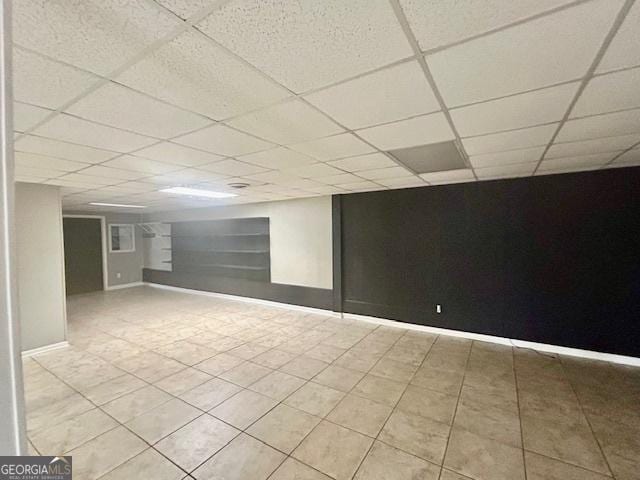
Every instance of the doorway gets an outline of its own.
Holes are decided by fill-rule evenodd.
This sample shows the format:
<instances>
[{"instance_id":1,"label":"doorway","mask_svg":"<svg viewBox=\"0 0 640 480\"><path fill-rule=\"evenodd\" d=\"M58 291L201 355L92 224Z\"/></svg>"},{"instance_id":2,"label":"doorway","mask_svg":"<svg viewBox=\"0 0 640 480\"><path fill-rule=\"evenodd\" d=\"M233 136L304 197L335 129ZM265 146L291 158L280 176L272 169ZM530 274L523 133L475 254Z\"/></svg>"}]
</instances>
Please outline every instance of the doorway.
<instances>
[{"instance_id":1,"label":"doorway","mask_svg":"<svg viewBox=\"0 0 640 480\"><path fill-rule=\"evenodd\" d=\"M63 222L65 265L65 283L67 296L71 295L104 290L105 286L104 243L104 219L100 217L87 217L65 216Z\"/></svg>"}]
</instances>

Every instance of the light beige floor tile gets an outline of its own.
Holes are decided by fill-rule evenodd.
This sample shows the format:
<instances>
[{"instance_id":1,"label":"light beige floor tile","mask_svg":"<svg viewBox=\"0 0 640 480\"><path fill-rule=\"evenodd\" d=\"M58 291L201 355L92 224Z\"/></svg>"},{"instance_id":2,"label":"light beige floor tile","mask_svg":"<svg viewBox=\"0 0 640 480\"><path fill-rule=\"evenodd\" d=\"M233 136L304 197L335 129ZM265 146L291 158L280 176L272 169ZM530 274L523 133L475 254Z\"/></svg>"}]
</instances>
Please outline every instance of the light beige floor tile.
<instances>
[{"instance_id":1,"label":"light beige floor tile","mask_svg":"<svg viewBox=\"0 0 640 480\"><path fill-rule=\"evenodd\" d=\"M390 406L394 406L400 398L407 385L384 378L372 375L366 375L354 388L352 393Z\"/></svg>"},{"instance_id":2,"label":"light beige floor tile","mask_svg":"<svg viewBox=\"0 0 640 480\"><path fill-rule=\"evenodd\" d=\"M109 380L94 387L83 393L87 398L97 405L102 405L121 396L139 389L147 385L147 383L140 379L130 374L126 374L111 380Z\"/></svg>"},{"instance_id":3,"label":"light beige floor tile","mask_svg":"<svg viewBox=\"0 0 640 480\"><path fill-rule=\"evenodd\" d=\"M522 448L522 438L520 426L520 419L518 413L511 410L506 410L490 404L484 403L469 396L465 396L460 399L456 413L455 422L455 426L497 441L511 445L518 448Z\"/></svg>"},{"instance_id":4,"label":"light beige floor tile","mask_svg":"<svg viewBox=\"0 0 640 480\"><path fill-rule=\"evenodd\" d=\"M172 399L165 403L146 412L141 415L136 417L125 424L128 428L149 443L153 444L191 421L203 413L200 410L178 399Z\"/></svg>"},{"instance_id":5,"label":"light beige floor tile","mask_svg":"<svg viewBox=\"0 0 640 480\"><path fill-rule=\"evenodd\" d=\"M226 445L241 432L240 431L209 415L203 415L165 438L156 444L155 448L185 470L191 471Z\"/></svg>"},{"instance_id":6,"label":"light beige floor tile","mask_svg":"<svg viewBox=\"0 0 640 480\"><path fill-rule=\"evenodd\" d=\"M609 470L591 430L587 423L570 425L526 416L521 416L524 447L525 449L583 467L590 470L607 474Z\"/></svg>"},{"instance_id":7,"label":"light beige floor tile","mask_svg":"<svg viewBox=\"0 0 640 480\"><path fill-rule=\"evenodd\" d=\"M212 379L198 386L179 395L179 397L188 403L202 410L207 411L215 407L227 399L241 390L241 387L217 378Z\"/></svg>"},{"instance_id":8,"label":"light beige floor tile","mask_svg":"<svg viewBox=\"0 0 640 480\"><path fill-rule=\"evenodd\" d=\"M438 480L440 471L440 468L433 464L414 456L384 444L376 441L355 476L353 480L376 480L405 479Z\"/></svg>"},{"instance_id":9,"label":"light beige floor tile","mask_svg":"<svg viewBox=\"0 0 640 480\"><path fill-rule=\"evenodd\" d=\"M443 468L440 475L440 480L474 480L469 477L465 476L464 476L450 470Z\"/></svg>"},{"instance_id":10,"label":"light beige floor tile","mask_svg":"<svg viewBox=\"0 0 640 480\"><path fill-rule=\"evenodd\" d=\"M340 426L328 422L322 421L303 441L299 447L293 452L292 456L304 463L338 480L348 480L352 477L371 446L373 439Z\"/></svg>"},{"instance_id":11,"label":"light beige floor tile","mask_svg":"<svg viewBox=\"0 0 640 480\"><path fill-rule=\"evenodd\" d=\"M327 415L338 403L343 398L345 394L337 390L311 382L309 382L283 401L288 405L316 416L323 417Z\"/></svg>"},{"instance_id":12,"label":"light beige floor tile","mask_svg":"<svg viewBox=\"0 0 640 480\"><path fill-rule=\"evenodd\" d=\"M319 344L305 353L306 356L328 363L332 362L343 354L347 350L332 346L331 345Z\"/></svg>"},{"instance_id":13,"label":"light beige floor tile","mask_svg":"<svg viewBox=\"0 0 640 480\"><path fill-rule=\"evenodd\" d=\"M522 450L484 437L479 436L461 429L454 428L452 432L444 463L447 468L478 480L524 480L525 476Z\"/></svg>"},{"instance_id":14,"label":"light beige floor tile","mask_svg":"<svg viewBox=\"0 0 640 480\"><path fill-rule=\"evenodd\" d=\"M310 467L305 465L291 457L289 457L274 473L268 480L331 480L331 478Z\"/></svg>"},{"instance_id":15,"label":"light beige floor tile","mask_svg":"<svg viewBox=\"0 0 640 480\"><path fill-rule=\"evenodd\" d=\"M370 374L379 376L403 383L408 383L411 379L417 369L417 366L392 360L392 359L383 357L370 371Z\"/></svg>"},{"instance_id":16,"label":"light beige floor tile","mask_svg":"<svg viewBox=\"0 0 640 480\"><path fill-rule=\"evenodd\" d=\"M458 395L462 384L464 371L452 371L430 367L431 366L423 366L417 370L410 384L452 395Z\"/></svg>"},{"instance_id":17,"label":"light beige floor tile","mask_svg":"<svg viewBox=\"0 0 640 480\"><path fill-rule=\"evenodd\" d=\"M527 480L610 480L611 477L599 474L543 456L530 452L525 452L525 460Z\"/></svg>"},{"instance_id":18,"label":"light beige floor tile","mask_svg":"<svg viewBox=\"0 0 640 480\"><path fill-rule=\"evenodd\" d=\"M289 454L302 440L319 423L320 418L314 416L283 404L280 404L252 425L246 432L261 440L275 448L285 453Z\"/></svg>"},{"instance_id":19,"label":"light beige floor tile","mask_svg":"<svg viewBox=\"0 0 640 480\"><path fill-rule=\"evenodd\" d=\"M135 456L147 448L145 443L125 428L121 426L102 434L70 452L73 459L73 480L91 480L96 479Z\"/></svg>"},{"instance_id":20,"label":"light beige floor tile","mask_svg":"<svg viewBox=\"0 0 640 480\"><path fill-rule=\"evenodd\" d=\"M270 398L255 392L248 390L243 390L238 393L227 400L210 411L212 415L242 430L246 428L273 408L278 402Z\"/></svg>"},{"instance_id":21,"label":"light beige floor tile","mask_svg":"<svg viewBox=\"0 0 640 480\"><path fill-rule=\"evenodd\" d=\"M194 365L214 356L218 353L217 351L185 340L180 341L154 348L154 351L160 354L175 360L186 365Z\"/></svg>"},{"instance_id":22,"label":"light beige floor tile","mask_svg":"<svg viewBox=\"0 0 640 480\"><path fill-rule=\"evenodd\" d=\"M185 365L176 361L153 352L145 352L123 359L117 362L117 366L138 377L148 382L152 383L177 372L184 369Z\"/></svg>"},{"instance_id":23,"label":"light beige floor tile","mask_svg":"<svg viewBox=\"0 0 640 480\"><path fill-rule=\"evenodd\" d=\"M331 365L311 379L315 382L341 391L348 392L361 380L365 373L334 365Z\"/></svg>"},{"instance_id":24,"label":"light beige floor tile","mask_svg":"<svg viewBox=\"0 0 640 480\"><path fill-rule=\"evenodd\" d=\"M326 368L329 364L325 362L302 355L294 359L282 366L279 370L283 372L309 380Z\"/></svg>"},{"instance_id":25,"label":"light beige floor tile","mask_svg":"<svg viewBox=\"0 0 640 480\"><path fill-rule=\"evenodd\" d=\"M398 411L395 411L388 420L379 436L379 440L400 449L434 463L441 465L447 443L450 427L446 425L427 418Z\"/></svg>"},{"instance_id":26,"label":"light beige floor tile","mask_svg":"<svg viewBox=\"0 0 640 480\"><path fill-rule=\"evenodd\" d=\"M180 480L186 475L183 471L153 449L149 448L135 457L122 464L99 479L101 480L150 479L157 480Z\"/></svg>"},{"instance_id":27,"label":"light beige floor tile","mask_svg":"<svg viewBox=\"0 0 640 480\"><path fill-rule=\"evenodd\" d=\"M229 354L239 357L245 360L250 360L263 353L267 351L268 347L261 345L257 343L248 343L235 348L228 351Z\"/></svg>"},{"instance_id":28,"label":"light beige floor tile","mask_svg":"<svg viewBox=\"0 0 640 480\"><path fill-rule=\"evenodd\" d=\"M382 428L385 422L391 413L392 407L372 401L368 399L354 395L346 395L341 401L330 413L326 418L335 423L372 437L376 437Z\"/></svg>"},{"instance_id":29,"label":"light beige floor tile","mask_svg":"<svg viewBox=\"0 0 640 480\"><path fill-rule=\"evenodd\" d=\"M273 371L266 367L248 361L220 374L219 377L232 383L245 387L247 387Z\"/></svg>"},{"instance_id":30,"label":"light beige floor tile","mask_svg":"<svg viewBox=\"0 0 640 480\"><path fill-rule=\"evenodd\" d=\"M52 402L33 411L27 411L27 428L29 432L35 432L58 424L70 419L72 419L83 413L96 408L94 405L79 394L75 394Z\"/></svg>"},{"instance_id":31,"label":"light beige floor tile","mask_svg":"<svg viewBox=\"0 0 640 480\"><path fill-rule=\"evenodd\" d=\"M124 423L168 401L172 398L169 394L153 386L148 386L125 395L105 404L101 407L105 412L118 420L119 422Z\"/></svg>"},{"instance_id":32,"label":"light beige floor tile","mask_svg":"<svg viewBox=\"0 0 640 480\"><path fill-rule=\"evenodd\" d=\"M297 355L277 349L273 349L254 357L253 362L271 368L275 369L279 368L283 365L294 359Z\"/></svg>"},{"instance_id":33,"label":"light beige floor tile","mask_svg":"<svg viewBox=\"0 0 640 480\"><path fill-rule=\"evenodd\" d=\"M239 434L232 442L192 473L196 479L255 480L266 480L286 458L284 454L245 434Z\"/></svg>"},{"instance_id":34,"label":"light beige floor tile","mask_svg":"<svg viewBox=\"0 0 640 480\"><path fill-rule=\"evenodd\" d=\"M409 385L397 405L397 409L405 412L430 418L446 424L451 424L456 409L457 397L411 385Z\"/></svg>"},{"instance_id":35,"label":"light beige floor tile","mask_svg":"<svg viewBox=\"0 0 640 480\"><path fill-rule=\"evenodd\" d=\"M244 360L238 357L233 356L226 353L221 353L195 365L196 368L214 376L217 376L226 371L244 362Z\"/></svg>"},{"instance_id":36,"label":"light beige floor tile","mask_svg":"<svg viewBox=\"0 0 640 480\"><path fill-rule=\"evenodd\" d=\"M95 408L78 416L51 427L38 431L30 436L33 443L40 452L45 455L61 455L110 430L118 426L118 423L99 409Z\"/></svg>"},{"instance_id":37,"label":"light beige floor tile","mask_svg":"<svg viewBox=\"0 0 640 480\"><path fill-rule=\"evenodd\" d=\"M262 378L250 386L249 389L267 396L275 400L281 401L295 391L305 384L305 380L300 378L277 371L273 371L273 372Z\"/></svg>"},{"instance_id":38,"label":"light beige floor tile","mask_svg":"<svg viewBox=\"0 0 640 480\"><path fill-rule=\"evenodd\" d=\"M164 378L159 381L154 383L155 386L173 395L179 395L204 383L213 378L211 375L193 368L187 368L183 370Z\"/></svg>"}]
</instances>

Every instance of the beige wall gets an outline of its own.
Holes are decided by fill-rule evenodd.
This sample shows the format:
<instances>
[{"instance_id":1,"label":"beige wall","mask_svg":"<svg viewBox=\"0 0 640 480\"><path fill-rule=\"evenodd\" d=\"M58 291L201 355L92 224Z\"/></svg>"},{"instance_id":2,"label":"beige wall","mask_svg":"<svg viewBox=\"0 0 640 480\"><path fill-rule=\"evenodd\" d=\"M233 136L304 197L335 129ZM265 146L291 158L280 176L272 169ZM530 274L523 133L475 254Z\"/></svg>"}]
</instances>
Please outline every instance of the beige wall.
<instances>
[{"instance_id":1,"label":"beige wall","mask_svg":"<svg viewBox=\"0 0 640 480\"><path fill-rule=\"evenodd\" d=\"M65 340L66 330L64 272L64 258L60 196L58 187L36 184L16 183L16 228L19 308L22 344L23 351L57 343Z\"/></svg>"},{"instance_id":2,"label":"beige wall","mask_svg":"<svg viewBox=\"0 0 640 480\"><path fill-rule=\"evenodd\" d=\"M169 222L251 217L270 217L271 281L277 283L331 289L332 285L332 219L331 196L310 198L232 206L194 209L145 215L145 219L152 221L165 221Z\"/></svg>"}]
</instances>

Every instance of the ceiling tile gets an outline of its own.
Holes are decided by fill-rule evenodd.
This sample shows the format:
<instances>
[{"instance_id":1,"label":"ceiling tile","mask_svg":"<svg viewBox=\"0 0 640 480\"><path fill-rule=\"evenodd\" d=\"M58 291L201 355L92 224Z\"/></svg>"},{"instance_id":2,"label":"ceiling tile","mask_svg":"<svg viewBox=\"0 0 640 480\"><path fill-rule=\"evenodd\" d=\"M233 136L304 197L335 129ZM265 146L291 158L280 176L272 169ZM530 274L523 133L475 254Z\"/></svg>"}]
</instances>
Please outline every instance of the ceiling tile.
<instances>
[{"instance_id":1,"label":"ceiling tile","mask_svg":"<svg viewBox=\"0 0 640 480\"><path fill-rule=\"evenodd\" d=\"M486 100L580 78L585 75L622 5L622 0L593 0L532 21L443 50L427 57L427 62L446 104L450 107Z\"/></svg>"},{"instance_id":2,"label":"ceiling tile","mask_svg":"<svg viewBox=\"0 0 640 480\"><path fill-rule=\"evenodd\" d=\"M373 182L360 180L360 181L351 183L341 184L340 187L348 190L355 191L373 191L383 189L381 186Z\"/></svg>"},{"instance_id":3,"label":"ceiling tile","mask_svg":"<svg viewBox=\"0 0 640 480\"><path fill-rule=\"evenodd\" d=\"M192 131L205 126L212 122L204 117L171 106L125 87L109 82L71 106L67 112L89 120L131 131L160 138L169 138Z\"/></svg>"},{"instance_id":4,"label":"ceiling tile","mask_svg":"<svg viewBox=\"0 0 640 480\"><path fill-rule=\"evenodd\" d=\"M14 124L14 129L18 131L23 132L33 127L42 121L53 112L50 110L18 102L14 102L13 108Z\"/></svg>"},{"instance_id":5,"label":"ceiling tile","mask_svg":"<svg viewBox=\"0 0 640 480\"><path fill-rule=\"evenodd\" d=\"M560 143L553 144L545 155L545 159L578 156L590 154L620 151L625 150L640 141L640 134L612 137L608 137L576 142Z\"/></svg>"},{"instance_id":6,"label":"ceiling tile","mask_svg":"<svg viewBox=\"0 0 640 480\"><path fill-rule=\"evenodd\" d=\"M58 108L74 98L97 82L98 78L88 73L45 58L37 54L18 48L13 48L13 77L14 99L21 101L54 109Z\"/></svg>"},{"instance_id":7,"label":"ceiling tile","mask_svg":"<svg viewBox=\"0 0 640 480\"><path fill-rule=\"evenodd\" d=\"M105 185L111 185L120 183L124 180L113 178L108 178L101 176L87 175L80 173L70 173L62 177L63 180L82 183L92 185L98 186Z\"/></svg>"},{"instance_id":8,"label":"ceiling tile","mask_svg":"<svg viewBox=\"0 0 640 480\"><path fill-rule=\"evenodd\" d=\"M571 118L578 117L627 109L636 107L640 107L640 67L633 69L609 74L592 78L580 96L570 115Z\"/></svg>"},{"instance_id":9,"label":"ceiling tile","mask_svg":"<svg viewBox=\"0 0 640 480\"><path fill-rule=\"evenodd\" d=\"M383 150L388 150L453 140L455 136L448 123L443 113L436 113L388 124L372 127L358 131L357 134L377 147Z\"/></svg>"},{"instance_id":10,"label":"ceiling tile","mask_svg":"<svg viewBox=\"0 0 640 480\"><path fill-rule=\"evenodd\" d=\"M292 144L316 138L323 137L344 131L343 129L300 99L283 103L233 119L228 124L239 129L270 141L283 145Z\"/></svg>"},{"instance_id":11,"label":"ceiling tile","mask_svg":"<svg viewBox=\"0 0 640 480\"><path fill-rule=\"evenodd\" d=\"M150 95L190 110L204 114L214 119L219 120L264 107L289 96L289 92L221 49L199 32L189 30L135 64L120 75L118 81Z\"/></svg>"},{"instance_id":12,"label":"ceiling tile","mask_svg":"<svg viewBox=\"0 0 640 480\"><path fill-rule=\"evenodd\" d=\"M410 26L422 50L439 47L484 33L536 15L545 11L571 2L571 0L523 0L515 1L493 0L469 0L462 2L434 0L399 0Z\"/></svg>"},{"instance_id":13,"label":"ceiling tile","mask_svg":"<svg viewBox=\"0 0 640 480\"><path fill-rule=\"evenodd\" d=\"M247 179L248 178L254 181L259 181L267 183L272 183L284 185L295 181L300 179L292 175L288 174L278 171L270 171L266 172L257 174L247 175Z\"/></svg>"},{"instance_id":14,"label":"ceiling tile","mask_svg":"<svg viewBox=\"0 0 640 480\"><path fill-rule=\"evenodd\" d=\"M502 166L512 164L516 164L533 162L537 163L542 156L546 147L543 146L525 149L514 150L503 152L478 155L469 157L470 161L474 168L482 168L496 166Z\"/></svg>"},{"instance_id":15,"label":"ceiling tile","mask_svg":"<svg viewBox=\"0 0 640 480\"><path fill-rule=\"evenodd\" d=\"M173 142L197 148L213 153L226 156L231 156L242 155L255 152L273 147L272 144L235 130L223 125L215 125L204 129L172 140Z\"/></svg>"},{"instance_id":16,"label":"ceiling tile","mask_svg":"<svg viewBox=\"0 0 640 480\"><path fill-rule=\"evenodd\" d=\"M558 125L557 123L494 134L490 134L481 136L463 138L462 143L468 155L478 155L488 153L498 152L531 147L547 145L549 142Z\"/></svg>"},{"instance_id":17,"label":"ceiling tile","mask_svg":"<svg viewBox=\"0 0 640 480\"><path fill-rule=\"evenodd\" d=\"M612 153L597 153L599 154L594 154L572 157L544 160L541 163L536 173L552 171L573 171L594 168L604 165L616 155Z\"/></svg>"},{"instance_id":18,"label":"ceiling tile","mask_svg":"<svg viewBox=\"0 0 640 480\"><path fill-rule=\"evenodd\" d=\"M475 171L479 180L485 180L507 178L513 178L518 177L531 176L538 162L533 162L507 165L491 166L484 168L476 168Z\"/></svg>"},{"instance_id":19,"label":"ceiling tile","mask_svg":"<svg viewBox=\"0 0 640 480\"><path fill-rule=\"evenodd\" d=\"M387 187L396 189L401 188L423 187L427 185L424 180L419 177L415 176L407 176L409 177L389 178L375 180L378 181L376 182Z\"/></svg>"},{"instance_id":20,"label":"ceiling tile","mask_svg":"<svg viewBox=\"0 0 640 480\"><path fill-rule=\"evenodd\" d=\"M281 83L298 93L322 86L363 73L412 55L412 51L388 1L384 0L325 0L320 2L312 0L239 0L227 4L213 13L197 26L207 34Z\"/></svg>"},{"instance_id":21,"label":"ceiling tile","mask_svg":"<svg viewBox=\"0 0 640 480\"><path fill-rule=\"evenodd\" d=\"M33 168L39 168L66 171L68 172L78 170L88 166L90 164L67 160L49 156L16 151L14 156L16 165Z\"/></svg>"},{"instance_id":22,"label":"ceiling tile","mask_svg":"<svg viewBox=\"0 0 640 480\"><path fill-rule=\"evenodd\" d=\"M48 180L44 183L52 185L56 185L61 186L81 189L86 190L93 189L99 186L94 183L88 183L83 181L71 180L67 179L67 176L57 178Z\"/></svg>"},{"instance_id":23,"label":"ceiling tile","mask_svg":"<svg viewBox=\"0 0 640 480\"><path fill-rule=\"evenodd\" d=\"M126 152L146 146L157 141L151 138L94 123L65 114L60 114L34 130L35 134L55 139L93 147L122 152Z\"/></svg>"},{"instance_id":24,"label":"ceiling tile","mask_svg":"<svg viewBox=\"0 0 640 480\"><path fill-rule=\"evenodd\" d=\"M323 163L317 163L317 164L302 166L284 170L284 173L290 174L304 178L310 178L325 177L333 175L338 175L344 173L338 169Z\"/></svg>"},{"instance_id":25,"label":"ceiling tile","mask_svg":"<svg viewBox=\"0 0 640 480\"><path fill-rule=\"evenodd\" d=\"M15 173L17 176L30 177L45 179L59 177L66 174L67 172L60 170L48 168L36 168L32 167L24 166L18 163L15 167Z\"/></svg>"},{"instance_id":26,"label":"ceiling tile","mask_svg":"<svg viewBox=\"0 0 640 480\"><path fill-rule=\"evenodd\" d=\"M23 175L15 173L14 176L14 181L16 182L31 183L43 183L48 179L45 177L40 177L28 175Z\"/></svg>"},{"instance_id":27,"label":"ceiling tile","mask_svg":"<svg viewBox=\"0 0 640 480\"><path fill-rule=\"evenodd\" d=\"M640 65L640 30L637 25L640 25L640 3L635 2L606 52L596 71L599 72L604 72L633 66Z\"/></svg>"},{"instance_id":28,"label":"ceiling tile","mask_svg":"<svg viewBox=\"0 0 640 480\"><path fill-rule=\"evenodd\" d=\"M83 170L80 173L88 175L92 175L115 179L126 180L136 180L146 175L139 172L135 172L130 170L126 170L107 167L99 165L95 165Z\"/></svg>"},{"instance_id":29,"label":"ceiling tile","mask_svg":"<svg viewBox=\"0 0 640 480\"><path fill-rule=\"evenodd\" d=\"M308 101L327 113L340 123L351 129L356 129L403 119L440 110L439 104L425 77L423 72L417 61L411 61L364 76L311 94L305 97Z\"/></svg>"},{"instance_id":30,"label":"ceiling tile","mask_svg":"<svg viewBox=\"0 0 640 480\"><path fill-rule=\"evenodd\" d=\"M640 165L640 151L639 147L634 149L629 151L625 153L616 159L612 164L614 166L625 166Z\"/></svg>"},{"instance_id":31,"label":"ceiling tile","mask_svg":"<svg viewBox=\"0 0 640 480\"><path fill-rule=\"evenodd\" d=\"M292 150L281 147L268 150L239 157L243 161L268 168L279 169L291 168L315 163L316 160L312 158Z\"/></svg>"},{"instance_id":32,"label":"ceiling tile","mask_svg":"<svg viewBox=\"0 0 640 480\"><path fill-rule=\"evenodd\" d=\"M48 155L55 157L62 158L79 162L95 163L99 163L114 157L119 153L74 144L37 136L33 135L24 135L13 145L16 151L32 153L36 153L40 155Z\"/></svg>"},{"instance_id":33,"label":"ceiling tile","mask_svg":"<svg viewBox=\"0 0 640 480\"><path fill-rule=\"evenodd\" d=\"M163 185L173 185L195 184L210 181L220 180L226 176L224 175L197 169L191 168L147 178L145 181Z\"/></svg>"},{"instance_id":34,"label":"ceiling tile","mask_svg":"<svg viewBox=\"0 0 640 480\"><path fill-rule=\"evenodd\" d=\"M577 90L578 83L563 85L464 107L451 110L451 115L460 135L464 137L515 129L559 121L564 115Z\"/></svg>"},{"instance_id":35,"label":"ceiling tile","mask_svg":"<svg viewBox=\"0 0 640 480\"><path fill-rule=\"evenodd\" d=\"M185 166L196 166L210 163L222 160L224 157L210 153L169 142L162 142L135 152L136 156L140 156L161 162Z\"/></svg>"},{"instance_id":36,"label":"ceiling tile","mask_svg":"<svg viewBox=\"0 0 640 480\"><path fill-rule=\"evenodd\" d=\"M420 175L421 178L432 184L438 184L457 183L475 181L475 178L471 169L458 169L460 170L455 170L439 172L434 172Z\"/></svg>"},{"instance_id":37,"label":"ceiling tile","mask_svg":"<svg viewBox=\"0 0 640 480\"><path fill-rule=\"evenodd\" d=\"M255 165L232 159L229 159L200 167L201 169L230 176L240 176L250 174L263 172L266 169Z\"/></svg>"},{"instance_id":38,"label":"ceiling tile","mask_svg":"<svg viewBox=\"0 0 640 480\"><path fill-rule=\"evenodd\" d=\"M152 191L157 190L157 186L153 184L149 183L132 181L133 182L127 182L119 184L116 188L123 190L127 190L133 193L144 192L148 192Z\"/></svg>"},{"instance_id":39,"label":"ceiling tile","mask_svg":"<svg viewBox=\"0 0 640 480\"><path fill-rule=\"evenodd\" d=\"M323 161L370 153L376 150L352 134L346 133L331 136L289 146L289 148L310 156L318 160Z\"/></svg>"},{"instance_id":40,"label":"ceiling tile","mask_svg":"<svg viewBox=\"0 0 640 480\"><path fill-rule=\"evenodd\" d=\"M328 164L340 169L350 172L355 172L360 171L397 166L398 164L382 153L374 153L372 154L357 156L328 162Z\"/></svg>"},{"instance_id":41,"label":"ceiling tile","mask_svg":"<svg viewBox=\"0 0 640 480\"><path fill-rule=\"evenodd\" d=\"M74 2L41 0L14 2L13 14L14 34L14 43L40 52L49 56L103 75L108 74L178 26L179 21L150 2L115 2L92 0L78 0Z\"/></svg>"},{"instance_id":42,"label":"ceiling tile","mask_svg":"<svg viewBox=\"0 0 640 480\"><path fill-rule=\"evenodd\" d=\"M104 162L104 166L129 170L137 172L146 173L150 175L155 174L162 174L182 169L183 167L175 165L163 163L145 158L129 155L123 155L123 156Z\"/></svg>"},{"instance_id":43,"label":"ceiling tile","mask_svg":"<svg viewBox=\"0 0 640 480\"><path fill-rule=\"evenodd\" d=\"M350 173L343 173L343 174L327 176L328 177L319 177L315 179L316 181L330 185L340 185L349 183L353 183L362 181L362 178L357 176Z\"/></svg>"},{"instance_id":44,"label":"ceiling tile","mask_svg":"<svg viewBox=\"0 0 640 480\"><path fill-rule=\"evenodd\" d=\"M618 136L630 134L640 133L640 109L626 111L606 114L578 119L570 120L565 123L560 131L556 140L559 142L566 142L597 138L601 137Z\"/></svg>"},{"instance_id":45,"label":"ceiling tile","mask_svg":"<svg viewBox=\"0 0 640 480\"><path fill-rule=\"evenodd\" d=\"M365 178L369 180L373 180L395 178L400 177L407 176L411 173L404 168L399 166L395 166L393 167L385 168L369 170L361 171L357 172L358 176Z\"/></svg>"}]
</instances>

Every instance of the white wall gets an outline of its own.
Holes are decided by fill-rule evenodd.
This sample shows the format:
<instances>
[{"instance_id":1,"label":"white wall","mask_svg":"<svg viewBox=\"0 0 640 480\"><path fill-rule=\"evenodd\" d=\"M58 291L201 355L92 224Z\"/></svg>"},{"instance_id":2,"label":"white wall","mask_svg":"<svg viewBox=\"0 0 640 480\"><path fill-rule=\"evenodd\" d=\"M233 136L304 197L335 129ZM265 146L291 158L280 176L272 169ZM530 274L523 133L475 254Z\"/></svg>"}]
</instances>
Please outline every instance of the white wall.
<instances>
[{"instance_id":1,"label":"white wall","mask_svg":"<svg viewBox=\"0 0 640 480\"><path fill-rule=\"evenodd\" d=\"M145 215L145 220L170 222L232 218L257 217L270 217L271 281L277 283L331 289L333 281L332 276L332 219L331 196L241 205L183 210Z\"/></svg>"},{"instance_id":2,"label":"white wall","mask_svg":"<svg viewBox=\"0 0 640 480\"><path fill-rule=\"evenodd\" d=\"M65 340L66 330L63 239L60 195L58 187L38 184L17 183L15 208L18 275L19 310L23 351L57 343Z\"/></svg>"}]
</instances>

